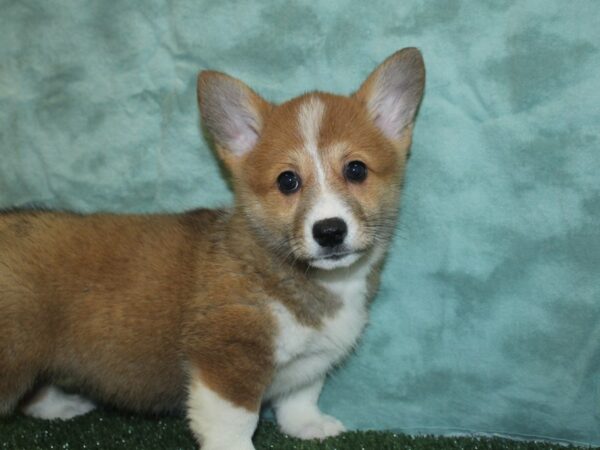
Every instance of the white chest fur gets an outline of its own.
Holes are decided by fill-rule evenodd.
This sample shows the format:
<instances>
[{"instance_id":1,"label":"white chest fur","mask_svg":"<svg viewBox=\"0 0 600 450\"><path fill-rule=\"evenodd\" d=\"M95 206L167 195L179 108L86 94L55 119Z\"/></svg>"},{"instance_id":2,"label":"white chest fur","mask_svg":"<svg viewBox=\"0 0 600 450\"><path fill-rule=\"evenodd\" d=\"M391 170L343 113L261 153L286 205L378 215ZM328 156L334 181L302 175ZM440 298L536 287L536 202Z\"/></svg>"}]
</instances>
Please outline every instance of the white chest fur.
<instances>
[{"instance_id":1,"label":"white chest fur","mask_svg":"<svg viewBox=\"0 0 600 450\"><path fill-rule=\"evenodd\" d=\"M267 399L279 396L299 386L307 384L322 376L335 364L345 357L355 345L368 320L367 305L368 286L367 280L375 262L381 258L383 252L375 251L360 261L353 267L334 272L324 272L317 278L317 282L341 299L342 306L334 315L325 319L322 326L318 328L302 325L281 303L274 303L272 309L278 323L279 332L276 342L275 356L277 367L276 375L266 395Z\"/></svg>"}]
</instances>

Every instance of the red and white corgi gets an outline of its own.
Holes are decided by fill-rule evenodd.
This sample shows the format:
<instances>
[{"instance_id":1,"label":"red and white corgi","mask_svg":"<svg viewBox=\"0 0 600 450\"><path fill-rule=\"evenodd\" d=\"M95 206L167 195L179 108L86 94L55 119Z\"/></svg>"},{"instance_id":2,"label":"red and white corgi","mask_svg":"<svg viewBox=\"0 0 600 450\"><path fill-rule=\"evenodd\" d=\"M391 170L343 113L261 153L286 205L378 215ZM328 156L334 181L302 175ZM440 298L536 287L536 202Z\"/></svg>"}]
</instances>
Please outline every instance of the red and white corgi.
<instances>
[{"instance_id":1,"label":"red and white corgi","mask_svg":"<svg viewBox=\"0 0 600 450\"><path fill-rule=\"evenodd\" d=\"M261 403L271 402L282 432L305 439L333 437L344 430L342 423L318 410L317 401L327 372L352 350L367 320L367 305L377 289L379 271L395 227L402 181L416 113L424 90L425 70L419 50L410 47L393 54L370 75L357 92L348 97L313 91L279 105L270 104L236 78L207 70L198 77L198 99L204 126L213 137L217 153L232 174L236 205L226 210L198 210L180 214L150 215L76 214L53 212L5 212L0 214L0 414L10 414L29 391L42 385L49 386L23 408L31 416L68 418L91 410L95 405L88 398L136 411L184 411L203 450L250 450ZM83 396L63 393L58 387L74 389Z\"/></svg>"}]
</instances>

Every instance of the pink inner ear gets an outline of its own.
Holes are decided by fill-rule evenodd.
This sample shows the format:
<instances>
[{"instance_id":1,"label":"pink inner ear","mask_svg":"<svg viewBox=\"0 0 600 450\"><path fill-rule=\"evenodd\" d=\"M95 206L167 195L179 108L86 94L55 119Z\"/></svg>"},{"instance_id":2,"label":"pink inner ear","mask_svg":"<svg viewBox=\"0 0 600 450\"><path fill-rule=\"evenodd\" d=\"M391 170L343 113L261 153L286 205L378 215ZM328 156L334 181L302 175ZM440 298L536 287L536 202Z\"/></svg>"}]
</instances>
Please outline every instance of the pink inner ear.
<instances>
[{"instance_id":1,"label":"pink inner ear","mask_svg":"<svg viewBox=\"0 0 600 450\"><path fill-rule=\"evenodd\" d=\"M256 143L258 139L258 133L252 128L246 125L241 125L237 128L237 132L233 133L230 138L229 146L231 151L237 155L241 155L249 151L253 148Z\"/></svg>"},{"instance_id":2,"label":"pink inner ear","mask_svg":"<svg viewBox=\"0 0 600 450\"><path fill-rule=\"evenodd\" d=\"M386 93L389 94L384 97L385 93L384 91L380 97L376 99L370 106L375 115L374 121L378 128L390 139L397 139L401 133L402 129L406 125L403 121L403 117L402 117L404 109L402 99L392 93Z\"/></svg>"},{"instance_id":3,"label":"pink inner ear","mask_svg":"<svg viewBox=\"0 0 600 450\"><path fill-rule=\"evenodd\" d=\"M246 102L246 98L234 98L224 97L230 101L223 104L223 116L221 124L223 137L227 146L231 152L239 156L251 150L257 142L259 135L258 119L255 111Z\"/></svg>"},{"instance_id":4,"label":"pink inner ear","mask_svg":"<svg viewBox=\"0 0 600 450\"><path fill-rule=\"evenodd\" d=\"M206 121L216 140L225 148L235 155L239 156L251 150L258 141L261 122L260 116L251 101L251 92L230 79L221 77L214 80L214 85L210 89L206 89L203 113L207 120Z\"/></svg>"},{"instance_id":5,"label":"pink inner ear","mask_svg":"<svg viewBox=\"0 0 600 450\"><path fill-rule=\"evenodd\" d=\"M388 116L378 115L375 119L375 123L379 129L383 132L386 137L391 138L397 137L395 132L393 123Z\"/></svg>"}]
</instances>

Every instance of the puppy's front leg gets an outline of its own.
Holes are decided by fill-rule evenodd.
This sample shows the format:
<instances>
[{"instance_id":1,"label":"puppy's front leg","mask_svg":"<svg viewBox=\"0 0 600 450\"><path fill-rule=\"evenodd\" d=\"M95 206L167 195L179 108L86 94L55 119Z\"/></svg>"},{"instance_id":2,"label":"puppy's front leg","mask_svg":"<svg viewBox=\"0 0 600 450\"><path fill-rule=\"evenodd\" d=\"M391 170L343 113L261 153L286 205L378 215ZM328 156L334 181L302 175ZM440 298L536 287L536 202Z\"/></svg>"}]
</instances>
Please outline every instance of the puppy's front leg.
<instances>
[{"instance_id":1,"label":"puppy's front leg","mask_svg":"<svg viewBox=\"0 0 600 450\"><path fill-rule=\"evenodd\" d=\"M206 385L199 376L190 382L188 402L188 417L192 431L196 434L201 446L201 450L255 450L251 439L258 422L258 411L253 411L234 404Z\"/></svg>"},{"instance_id":2,"label":"puppy's front leg","mask_svg":"<svg viewBox=\"0 0 600 450\"><path fill-rule=\"evenodd\" d=\"M273 401L274 407L279 425L282 431L289 435L303 439L324 439L328 437L335 436L346 430L341 422L335 418L331 416L323 414L318 408L317 403L324 381L324 376L316 381Z\"/></svg>"},{"instance_id":3,"label":"puppy's front leg","mask_svg":"<svg viewBox=\"0 0 600 450\"><path fill-rule=\"evenodd\" d=\"M188 353L189 375L187 413L191 428L200 442L202 450L254 450L251 439L257 424L261 401L273 374L273 328L270 316L263 308L250 305L228 304L203 311L193 319L185 339Z\"/></svg>"}]
</instances>

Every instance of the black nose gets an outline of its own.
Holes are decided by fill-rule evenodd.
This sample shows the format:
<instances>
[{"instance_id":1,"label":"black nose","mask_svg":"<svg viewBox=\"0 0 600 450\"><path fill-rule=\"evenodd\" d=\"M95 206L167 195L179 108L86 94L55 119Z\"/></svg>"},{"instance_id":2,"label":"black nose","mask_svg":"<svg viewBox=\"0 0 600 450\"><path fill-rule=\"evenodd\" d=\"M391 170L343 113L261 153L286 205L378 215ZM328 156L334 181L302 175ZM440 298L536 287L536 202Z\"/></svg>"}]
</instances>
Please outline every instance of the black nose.
<instances>
[{"instance_id":1,"label":"black nose","mask_svg":"<svg viewBox=\"0 0 600 450\"><path fill-rule=\"evenodd\" d=\"M347 226L344 220L340 218L330 218L322 220L315 223L312 230L315 241L322 247L333 247L342 243L347 234Z\"/></svg>"}]
</instances>

